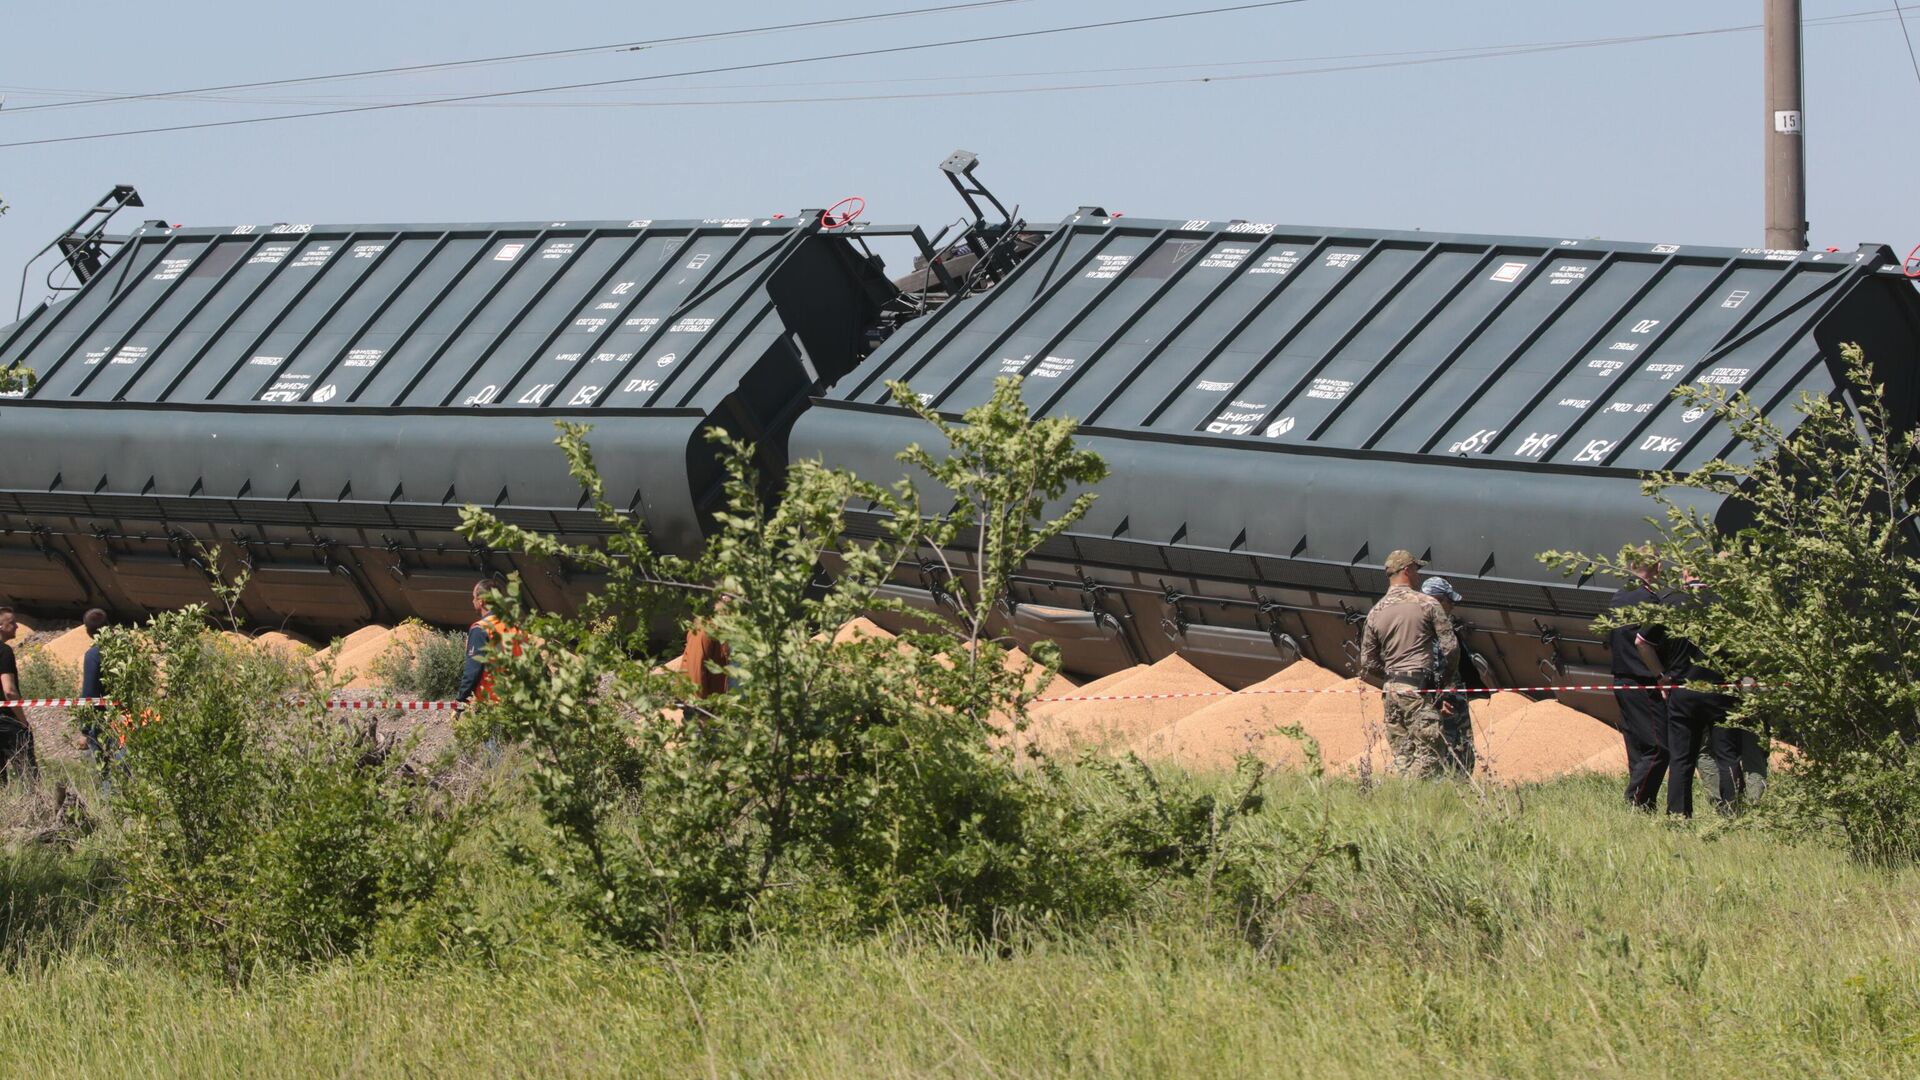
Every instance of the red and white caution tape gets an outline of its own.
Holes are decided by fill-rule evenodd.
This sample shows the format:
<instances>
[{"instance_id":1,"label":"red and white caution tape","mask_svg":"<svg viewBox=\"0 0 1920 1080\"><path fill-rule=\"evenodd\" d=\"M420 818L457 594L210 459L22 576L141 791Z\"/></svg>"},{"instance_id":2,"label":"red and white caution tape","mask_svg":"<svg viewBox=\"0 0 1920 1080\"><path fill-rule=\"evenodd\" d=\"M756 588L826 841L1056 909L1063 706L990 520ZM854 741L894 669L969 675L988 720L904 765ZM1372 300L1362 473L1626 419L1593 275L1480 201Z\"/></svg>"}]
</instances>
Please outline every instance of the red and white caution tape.
<instances>
[{"instance_id":1,"label":"red and white caution tape","mask_svg":"<svg viewBox=\"0 0 1920 1080\"><path fill-rule=\"evenodd\" d=\"M1127 694L1077 695L1040 698L1034 704L1158 700L1234 696L1305 694L1382 694L1382 689L1368 685L1359 687L1279 688ZM1399 692L1434 695L1509 692L1535 693L1558 692L1655 692L1684 688L1673 684L1616 683L1612 684L1565 684L1488 688L1407 689ZM327 709L422 711L459 710L467 703L449 700L368 700L333 698L326 702ZM111 698L51 698L0 701L0 708L80 707L85 706L115 707ZM1764 684L1749 680L1711 684L1710 689L1736 691L1779 689L1791 684Z\"/></svg>"},{"instance_id":2,"label":"red and white caution tape","mask_svg":"<svg viewBox=\"0 0 1920 1080\"><path fill-rule=\"evenodd\" d=\"M333 698L324 703L328 709L353 710L390 710L412 711L459 710L465 703L457 701L382 700L364 700ZM0 708L66 708L87 706L118 707L112 698L55 698L12 700L0 701Z\"/></svg>"},{"instance_id":3,"label":"red and white caution tape","mask_svg":"<svg viewBox=\"0 0 1920 1080\"><path fill-rule=\"evenodd\" d=\"M351 710L379 710L390 709L404 711L460 710L466 704L460 701L376 700L371 701L334 698L328 701L325 706L330 709Z\"/></svg>"},{"instance_id":4,"label":"red and white caution tape","mask_svg":"<svg viewBox=\"0 0 1920 1080\"><path fill-rule=\"evenodd\" d=\"M1106 701L1163 700L1204 697L1300 694L1378 694L1383 692L1381 688L1367 685L1358 687L1280 688L1104 695L1074 695L1040 698L1033 704ZM1631 692L1662 691L1687 688L1679 684L1571 684L1486 688L1404 689L1396 692L1438 695L1510 692L1611 692L1616 690ZM1751 681L1711 684L1711 689L1748 691L1780 688L1788 684L1769 685Z\"/></svg>"}]
</instances>

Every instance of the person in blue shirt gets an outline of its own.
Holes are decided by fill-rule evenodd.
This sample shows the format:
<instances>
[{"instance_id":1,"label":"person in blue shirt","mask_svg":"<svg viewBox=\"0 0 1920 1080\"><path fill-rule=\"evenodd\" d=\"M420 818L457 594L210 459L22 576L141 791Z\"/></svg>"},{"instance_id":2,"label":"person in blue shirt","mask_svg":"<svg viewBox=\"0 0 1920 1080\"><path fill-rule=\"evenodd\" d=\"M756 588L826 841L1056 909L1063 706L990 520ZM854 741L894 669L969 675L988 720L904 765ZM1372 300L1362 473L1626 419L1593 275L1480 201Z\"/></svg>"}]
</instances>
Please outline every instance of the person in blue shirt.
<instances>
[{"instance_id":1,"label":"person in blue shirt","mask_svg":"<svg viewBox=\"0 0 1920 1080\"><path fill-rule=\"evenodd\" d=\"M108 620L107 612L95 607L87 611L83 617L82 625L91 643L82 658L82 676L79 696L83 698L106 698L101 673L101 658L96 639ZM109 714L106 708L97 706L86 706L78 713L82 718L80 728L86 747L102 771L104 781L113 756L106 742L106 718Z\"/></svg>"}]
</instances>

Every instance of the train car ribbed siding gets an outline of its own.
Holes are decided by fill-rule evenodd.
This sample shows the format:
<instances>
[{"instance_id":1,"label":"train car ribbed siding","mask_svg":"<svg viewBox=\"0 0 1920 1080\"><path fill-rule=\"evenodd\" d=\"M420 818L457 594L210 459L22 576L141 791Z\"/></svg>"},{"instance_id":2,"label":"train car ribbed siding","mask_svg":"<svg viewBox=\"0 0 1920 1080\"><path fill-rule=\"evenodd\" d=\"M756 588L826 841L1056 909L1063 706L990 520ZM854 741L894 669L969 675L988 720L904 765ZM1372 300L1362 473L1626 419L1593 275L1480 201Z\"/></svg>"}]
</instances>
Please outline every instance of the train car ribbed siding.
<instances>
[{"instance_id":1,"label":"train car ribbed siding","mask_svg":"<svg viewBox=\"0 0 1920 1080\"><path fill-rule=\"evenodd\" d=\"M1833 393L1838 342L1859 340L1877 363L1903 423L1915 420L1920 304L1891 251L1790 252L1359 230L1330 231L1241 222L1148 221L1084 211L1067 220L1002 284L908 328L818 401L795 430L794 451L884 477L897 471L890 454L912 427L888 401L884 381L902 378L949 415L982 402L997 375L1021 374L1038 413L1075 416L1114 469L1091 516L1031 567L1019 596L1035 613L1009 618L1015 634L1065 633L1070 663L1086 675L1178 651L1235 686L1302 654L1345 671L1357 647L1354 617L1384 585L1379 562L1397 546L1422 552L1464 592L1472 643L1499 681L1512 686L1597 669L1607 660L1585 625L1614 583L1566 580L1533 558L1545 548L1608 550L1647 534L1639 470L1692 467L1735 448L1726 428L1669 400L1673 387L1694 381L1747 390L1784 420L1800 392ZM936 592L911 569L901 588ZM1604 714L1610 703L1574 700Z\"/></svg>"},{"instance_id":2,"label":"train car ribbed siding","mask_svg":"<svg viewBox=\"0 0 1920 1080\"><path fill-rule=\"evenodd\" d=\"M767 469L778 475L787 426L811 393L852 368L889 286L844 238L822 233L812 219L705 220L445 225L285 225L175 230L151 223L76 294L0 332L0 363L24 362L41 376L32 394L0 403L9 449L0 470L0 559L13 600L64 611L99 603L129 617L210 597L195 542L217 542L255 568L246 608L254 618L324 631L409 615L456 622L467 612L465 593L478 573L522 568L541 600L564 606L586 582L560 567L521 567L509 556L473 550L452 531L460 505L479 502L538 527L589 535L595 530L552 442L554 418L589 421L610 488L671 549L698 545L716 474L701 429L720 422L761 441Z\"/></svg>"}]
</instances>

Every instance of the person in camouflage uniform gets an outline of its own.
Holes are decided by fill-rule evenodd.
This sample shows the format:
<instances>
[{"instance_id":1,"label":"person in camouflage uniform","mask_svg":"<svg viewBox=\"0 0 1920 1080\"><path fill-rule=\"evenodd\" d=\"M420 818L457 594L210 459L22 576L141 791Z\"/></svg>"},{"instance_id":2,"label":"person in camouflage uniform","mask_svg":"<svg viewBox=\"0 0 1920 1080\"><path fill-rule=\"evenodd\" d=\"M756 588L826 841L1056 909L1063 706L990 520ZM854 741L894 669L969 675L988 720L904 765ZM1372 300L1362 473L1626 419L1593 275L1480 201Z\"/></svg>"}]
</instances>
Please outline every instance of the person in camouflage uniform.
<instances>
[{"instance_id":1,"label":"person in camouflage uniform","mask_svg":"<svg viewBox=\"0 0 1920 1080\"><path fill-rule=\"evenodd\" d=\"M1438 694L1436 703L1441 716L1442 736L1448 752L1443 764L1448 770L1468 777L1472 774L1476 760L1468 697L1462 690L1462 673L1467 669L1464 659L1455 664L1453 677L1441 683L1440 688L1449 692ZM1446 578L1436 576L1427 578L1421 585L1421 592L1439 601L1458 640L1459 627L1452 619L1454 607L1462 598ZM1440 644L1436 639L1432 652L1434 670L1442 670L1443 656ZM1460 654L1465 655L1464 642Z\"/></svg>"},{"instance_id":2,"label":"person in camouflage uniform","mask_svg":"<svg viewBox=\"0 0 1920 1080\"><path fill-rule=\"evenodd\" d=\"M1450 620L1438 600L1415 589L1422 562L1406 550L1394 550L1384 563L1391 587L1366 615L1360 664L1362 674L1382 674L1385 722L1395 770L1406 776L1429 777L1442 775L1447 754L1440 711L1432 691L1451 678L1458 663L1458 645Z\"/></svg>"}]
</instances>

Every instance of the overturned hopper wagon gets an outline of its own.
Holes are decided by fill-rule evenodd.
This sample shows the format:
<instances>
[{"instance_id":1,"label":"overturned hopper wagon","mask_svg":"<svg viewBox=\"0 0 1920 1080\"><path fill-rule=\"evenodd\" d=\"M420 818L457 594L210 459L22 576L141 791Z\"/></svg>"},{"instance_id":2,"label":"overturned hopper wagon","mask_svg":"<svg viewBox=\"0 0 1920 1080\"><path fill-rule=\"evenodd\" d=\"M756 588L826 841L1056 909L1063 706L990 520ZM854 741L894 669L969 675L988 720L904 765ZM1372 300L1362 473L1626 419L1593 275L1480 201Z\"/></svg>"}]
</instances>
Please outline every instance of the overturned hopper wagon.
<instances>
[{"instance_id":1,"label":"overturned hopper wagon","mask_svg":"<svg viewBox=\"0 0 1920 1080\"><path fill-rule=\"evenodd\" d=\"M127 618L213 599L202 545L221 545L233 573L241 562L252 572L243 605L252 620L326 633L407 616L456 623L471 617L467 592L479 576L521 570L536 601L562 609L593 583L571 570L474 547L454 531L462 504L480 504L519 524L580 537L599 531L552 443L556 418L589 422L610 497L635 511L665 549L694 550L721 480L705 430L717 424L757 442L765 468L777 476L788 427L810 395L844 375L863 357L878 310L895 294L874 258L812 213L792 219L180 228L149 221L103 263L88 236L63 245L85 285L0 332L0 368L19 362L38 374L32 390L0 401L0 596L22 606L70 614L97 604Z\"/></svg>"},{"instance_id":2,"label":"overturned hopper wagon","mask_svg":"<svg viewBox=\"0 0 1920 1080\"><path fill-rule=\"evenodd\" d=\"M248 568L247 616L325 634L408 616L460 624L476 577L520 571L536 604L566 610L596 583L576 568L473 547L454 530L463 504L482 504L509 520L590 543L602 531L551 445L554 419L587 421L608 490L670 551L697 549L719 494L719 467L704 433L717 425L754 440L770 478L793 456L818 457L883 482L899 473L896 451L927 433L888 399L885 381L901 379L950 416L984 400L996 375L1021 374L1037 412L1073 416L1113 470L1091 515L1024 566L1000 628L1022 639L1060 641L1070 671L1093 676L1178 652L1229 686L1245 686L1302 656L1348 671L1389 550L1410 547L1459 587L1476 671L1487 686L1527 686L1604 678L1606 655L1588 626L1615 582L1566 579L1534 558L1548 548L1606 551L1648 535L1640 470L1697 466L1734 445L1724 426L1669 399L1673 387L1695 381L1747 390L1783 419L1799 393L1835 394L1839 343L1857 341L1874 361L1899 424L1920 413L1920 299L1889 250L1792 252L1121 218L1090 207L1047 229L1017 221L972 175L978 160L960 152L941 166L973 217L948 239L808 211L794 218L406 226L146 227L114 239L92 215L56 244L84 285L0 331L0 364L33 368L33 388L0 396L0 600L56 615L101 605L126 618L212 599L211 575ZM930 551L888 587L908 603L939 612L951 594ZM889 282L866 238L910 237L922 254L912 271ZM1610 698L1580 693L1568 703L1606 717ZM139 201L120 187L94 215ZM224 549L229 566L206 565L208 544Z\"/></svg>"},{"instance_id":3,"label":"overturned hopper wagon","mask_svg":"<svg viewBox=\"0 0 1920 1080\"><path fill-rule=\"evenodd\" d=\"M1073 416L1112 470L1089 517L1030 560L1005 617L1016 637L1060 641L1070 670L1094 675L1177 652L1231 687L1248 685L1302 655L1341 671L1354 669L1364 611L1385 586L1384 556L1408 547L1456 585L1478 674L1489 687L1606 680L1607 654L1588 626L1617 582L1568 579L1535 559L1545 549L1608 551L1649 536L1640 470L1695 467L1735 447L1725 426L1670 399L1674 386L1701 382L1745 390L1783 420L1800 393L1835 394L1839 343L1859 342L1876 365L1899 423L1915 421L1920 302L1890 250L1788 252L1122 218L1088 207L1059 225L997 286L908 325L801 417L789 449L881 480L899 473L895 449L924 435L911 415L890 403L885 381L901 380L946 415L982 403L998 375L1024 375L1026 399L1038 414ZM897 575L895 595L933 611L945 601L942 561L931 557ZM1608 716L1610 698L1575 693L1568 703Z\"/></svg>"}]
</instances>

